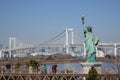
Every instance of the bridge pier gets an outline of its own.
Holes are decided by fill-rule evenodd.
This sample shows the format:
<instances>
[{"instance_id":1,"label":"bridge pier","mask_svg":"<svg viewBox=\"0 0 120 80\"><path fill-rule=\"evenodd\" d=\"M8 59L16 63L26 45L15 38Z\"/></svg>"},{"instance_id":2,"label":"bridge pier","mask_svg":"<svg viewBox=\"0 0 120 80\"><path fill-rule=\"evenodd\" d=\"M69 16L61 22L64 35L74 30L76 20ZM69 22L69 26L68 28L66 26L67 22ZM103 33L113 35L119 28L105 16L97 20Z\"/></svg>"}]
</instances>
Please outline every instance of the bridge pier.
<instances>
[{"instance_id":1,"label":"bridge pier","mask_svg":"<svg viewBox=\"0 0 120 80\"><path fill-rule=\"evenodd\" d=\"M99 75L100 73L101 75L101 67L102 63L98 62L94 63L89 63L85 62L87 63L81 63L82 69L82 74L88 74L88 73L91 68L91 67L95 67Z\"/></svg>"}]
</instances>

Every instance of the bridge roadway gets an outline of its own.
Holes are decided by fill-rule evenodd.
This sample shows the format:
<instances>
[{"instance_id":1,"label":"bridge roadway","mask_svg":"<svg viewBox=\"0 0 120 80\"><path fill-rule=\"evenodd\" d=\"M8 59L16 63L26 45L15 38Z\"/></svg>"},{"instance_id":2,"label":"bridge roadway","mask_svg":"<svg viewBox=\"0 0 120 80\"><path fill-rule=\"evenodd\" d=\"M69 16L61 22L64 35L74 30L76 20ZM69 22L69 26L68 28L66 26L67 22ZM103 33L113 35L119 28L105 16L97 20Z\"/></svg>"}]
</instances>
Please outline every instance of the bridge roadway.
<instances>
[{"instance_id":1,"label":"bridge roadway","mask_svg":"<svg viewBox=\"0 0 120 80\"><path fill-rule=\"evenodd\" d=\"M58 59L54 60L38 60L39 63L81 63L86 62L86 59ZM25 63L29 61L30 60L26 60L20 61L21 60L17 61L8 60L6 61L0 61L0 65L9 64L16 64L18 62L23 64L27 64ZM108 58L97 58L97 62L120 62L120 59L118 58L106 59Z\"/></svg>"},{"instance_id":2,"label":"bridge roadway","mask_svg":"<svg viewBox=\"0 0 120 80\"><path fill-rule=\"evenodd\" d=\"M12 49L7 49L3 50L5 49L1 50L4 52L17 50L21 50L33 48L41 48L45 47L43 48L48 47L61 47L62 48L66 46L63 44L42 44L40 45L29 46L23 47L18 48L20 47ZM83 45L81 44L76 44L72 45L69 45L69 47L83 47Z\"/></svg>"},{"instance_id":3,"label":"bridge roadway","mask_svg":"<svg viewBox=\"0 0 120 80\"><path fill-rule=\"evenodd\" d=\"M4 52L18 50L23 50L32 48L36 48L49 47L62 47L60 48L66 47L65 44L41 44L37 45L29 46L22 47L18 48L20 47L13 49L3 49L2 51ZM120 48L120 43L99 43L97 47L99 48L103 47L101 48L107 48L105 47L110 48L113 47L111 48L117 47L115 48ZM79 47L83 48L83 44L69 44L69 47Z\"/></svg>"}]
</instances>

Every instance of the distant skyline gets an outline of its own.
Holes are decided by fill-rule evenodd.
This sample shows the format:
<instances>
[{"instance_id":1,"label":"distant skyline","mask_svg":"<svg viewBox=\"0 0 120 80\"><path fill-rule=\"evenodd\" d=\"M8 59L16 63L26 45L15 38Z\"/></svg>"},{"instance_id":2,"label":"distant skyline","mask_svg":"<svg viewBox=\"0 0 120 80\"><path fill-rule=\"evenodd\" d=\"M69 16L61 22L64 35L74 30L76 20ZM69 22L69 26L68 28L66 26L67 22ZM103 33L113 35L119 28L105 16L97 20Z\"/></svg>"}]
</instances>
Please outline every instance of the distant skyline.
<instances>
[{"instance_id":1,"label":"distant skyline","mask_svg":"<svg viewBox=\"0 0 120 80\"><path fill-rule=\"evenodd\" d=\"M68 27L70 27L74 29L74 30L82 35L83 35L83 27L81 23L81 16L84 15L85 17L85 21L87 25L91 25L93 28L93 32L100 37L100 42L120 42L120 8L120 0L0 0L0 44L5 45L7 45L9 37L13 36L22 41L26 43L28 42L29 43L34 44L41 43L47 41L51 39L60 33Z\"/></svg>"}]
</instances>

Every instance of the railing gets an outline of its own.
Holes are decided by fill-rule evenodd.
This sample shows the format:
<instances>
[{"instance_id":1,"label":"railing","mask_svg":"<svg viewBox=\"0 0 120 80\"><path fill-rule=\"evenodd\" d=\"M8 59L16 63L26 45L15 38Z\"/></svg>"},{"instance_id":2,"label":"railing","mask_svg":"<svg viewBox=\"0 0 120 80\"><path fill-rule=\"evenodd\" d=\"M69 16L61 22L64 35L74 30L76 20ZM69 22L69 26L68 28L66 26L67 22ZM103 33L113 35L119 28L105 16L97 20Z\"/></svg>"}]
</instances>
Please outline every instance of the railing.
<instances>
[{"instance_id":1,"label":"railing","mask_svg":"<svg viewBox=\"0 0 120 80\"><path fill-rule=\"evenodd\" d=\"M7 73L3 73L5 74L0 74L0 80L86 80L87 76L87 74L21 74ZM100 74L99 76L99 80L120 80L118 75L114 74L108 74L110 75L104 74Z\"/></svg>"},{"instance_id":2,"label":"railing","mask_svg":"<svg viewBox=\"0 0 120 80\"><path fill-rule=\"evenodd\" d=\"M0 71L0 80L86 80L86 79L88 75L89 74L84 74L74 73L70 72L72 73L67 73L66 71L61 73L61 72L58 71L57 73L37 73L35 68L34 70L33 68L32 73L30 73L28 68L26 69L14 69L16 70L12 69L14 70L6 69L5 71L3 70ZM116 74L100 74L98 75L99 79L100 80L120 80L120 75Z\"/></svg>"}]
</instances>

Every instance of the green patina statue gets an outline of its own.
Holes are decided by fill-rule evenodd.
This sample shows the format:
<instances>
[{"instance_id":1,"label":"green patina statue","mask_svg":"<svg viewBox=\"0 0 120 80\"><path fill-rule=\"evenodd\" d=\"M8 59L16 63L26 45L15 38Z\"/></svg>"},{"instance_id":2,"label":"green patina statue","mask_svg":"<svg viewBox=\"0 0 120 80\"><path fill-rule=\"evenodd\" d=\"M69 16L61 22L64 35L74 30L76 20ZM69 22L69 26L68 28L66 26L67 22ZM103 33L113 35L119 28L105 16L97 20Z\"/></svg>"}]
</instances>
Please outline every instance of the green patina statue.
<instances>
[{"instance_id":1,"label":"green patina statue","mask_svg":"<svg viewBox=\"0 0 120 80\"><path fill-rule=\"evenodd\" d=\"M85 45L86 53L87 62L92 63L96 62L96 45L98 44L99 40L98 36L95 36L92 32L92 27L88 26L87 28L84 24L84 17L82 17L82 23L84 27L84 34L85 42L84 40Z\"/></svg>"}]
</instances>

